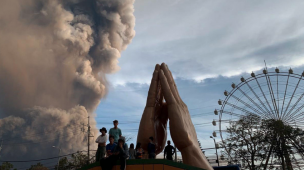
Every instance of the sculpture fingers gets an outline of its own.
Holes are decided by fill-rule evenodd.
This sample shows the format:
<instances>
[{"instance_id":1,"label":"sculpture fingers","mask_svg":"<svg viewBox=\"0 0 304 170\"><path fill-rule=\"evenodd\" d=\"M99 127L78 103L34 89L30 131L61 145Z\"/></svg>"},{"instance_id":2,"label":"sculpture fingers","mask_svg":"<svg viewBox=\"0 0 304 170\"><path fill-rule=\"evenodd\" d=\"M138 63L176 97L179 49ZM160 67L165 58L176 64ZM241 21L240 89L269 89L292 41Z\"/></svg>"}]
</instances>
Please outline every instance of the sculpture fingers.
<instances>
[{"instance_id":1,"label":"sculpture fingers","mask_svg":"<svg viewBox=\"0 0 304 170\"><path fill-rule=\"evenodd\" d=\"M162 69L166 77L171 90L173 95L174 95L174 97L177 101L178 103L180 100L180 98L177 91L174 80L166 64L164 63L162 63L161 66L161 71Z\"/></svg>"},{"instance_id":2,"label":"sculpture fingers","mask_svg":"<svg viewBox=\"0 0 304 170\"><path fill-rule=\"evenodd\" d=\"M175 91L176 89L177 98L181 101L182 101L181 96L180 98L179 92L177 88L176 84L173 78L172 73L169 69L168 67L168 70L173 81L174 87Z\"/></svg>"},{"instance_id":3,"label":"sculpture fingers","mask_svg":"<svg viewBox=\"0 0 304 170\"><path fill-rule=\"evenodd\" d=\"M150 87L148 93L147 101L146 106L149 107L154 107L155 105L156 98L158 89L159 75L160 65L158 64L156 64L155 68L151 82Z\"/></svg>"},{"instance_id":4,"label":"sculpture fingers","mask_svg":"<svg viewBox=\"0 0 304 170\"><path fill-rule=\"evenodd\" d=\"M154 137L155 133L154 126L154 107L146 107L143 113L142 117L140 121L137 138L137 142L139 142L141 143L144 150L147 150L148 142L149 144L148 139L151 135L152 136Z\"/></svg>"},{"instance_id":5,"label":"sculpture fingers","mask_svg":"<svg viewBox=\"0 0 304 170\"><path fill-rule=\"evenodd\" d=\"M161 69L159 73L160 82L163 90L162 89L163 93L163 94L167 104L169 105L171 104L175 104L176 102L176 101L173 94L171 90L167 79L162 69Z\"/></svg>"},{"instance_id":6,"label":"sculpture fingers","mask_svg":"<svg viewBox=\"0 0 304 170\"><path fill-rule=\"evenodd\" d=\"M167 129L168 115L168 111L166 107L163 107L161 112L155 122L155 134L156 150L156 154L160 153L163 150L166 143L167 135Z\"/></svg>"}]
</instances>

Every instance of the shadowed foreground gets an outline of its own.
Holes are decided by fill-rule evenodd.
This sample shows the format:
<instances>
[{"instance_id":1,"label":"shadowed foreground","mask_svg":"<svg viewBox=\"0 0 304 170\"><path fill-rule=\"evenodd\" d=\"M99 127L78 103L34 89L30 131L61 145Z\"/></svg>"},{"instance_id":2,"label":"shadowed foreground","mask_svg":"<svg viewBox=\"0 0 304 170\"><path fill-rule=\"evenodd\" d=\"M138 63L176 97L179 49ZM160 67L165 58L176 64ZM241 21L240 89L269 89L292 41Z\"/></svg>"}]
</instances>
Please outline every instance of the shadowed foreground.
<instances>
[{"instance_id":1,"label":"shadowed foreground","mask_svg":"<svg viewBox=\"0 0 304 170\"><path fill-rule=\"evenodd\" d=\"M184 164L162 159L145 159L147 160L142 159L140 160L127 160L126 163L127 164L126 169L133 170L185 170L183 169L192 170L203 170L203 169L187 165ZM99 163L95 163L88 165L81 168L80 170L101 170ZM113 170L118 170L120 169L120 165L118 160L113 168Z\"/></svg>"},{"instance_id":2,"label":"shadowed foreground","mask_svg":"<svg viewBox=\"0 0 304 170\"><path fill-rule=\"evenodd\" d=\"M127 160L126 163L127 164L126 169L129 170L205 170L200 168L199 168L183 164L184 163L179 163L163 159L140 159L138 160ZM81 168L80 170L102 170L99 164L100 163L94 163L89 165L88 165ZM214 167L215 170L238 170L240 169L236 166L229 166L225 167ZM118 160L112 170L120 170L120 165Z\"/></svg>"}]
</instances>

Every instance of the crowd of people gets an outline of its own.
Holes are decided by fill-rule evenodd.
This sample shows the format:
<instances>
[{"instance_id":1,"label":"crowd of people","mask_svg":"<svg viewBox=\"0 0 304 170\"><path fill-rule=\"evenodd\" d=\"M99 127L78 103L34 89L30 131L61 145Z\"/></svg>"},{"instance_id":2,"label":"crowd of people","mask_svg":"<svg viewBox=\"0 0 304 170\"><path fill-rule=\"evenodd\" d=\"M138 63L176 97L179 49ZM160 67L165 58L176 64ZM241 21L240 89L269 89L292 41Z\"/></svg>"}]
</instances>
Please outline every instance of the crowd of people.
<instances>
[{"instance_id":1,"label":"crowd of people","mask_svg":"<svg viewBox=\"0 0 304 170\"><path fill-rule=\"evenodd\" d=\"M133 143L130 144L130 148L128 148L128 145L125 140L125 137L122 136L121 128L118 128L118 120L113 120L114 127L110 129L109 134L109 138L107 134L107 130L104 126L101 130L100 128L101 135L97 138L95 142L98 143L98 148L96 154L96 162L100 162L100 164L103 170L111 170L117 160L120 160L120 165L121 170L125 169L127 159L142 159L145 154L145 152L141 146L141 143L137 143L135 149ZM154 143L154 138L149 136L148 152L148 159L155 159L156 155L155 149L156 147ZM165 148L164 155L164 159L173 160L173 155L175 152L175 148L170 145L170 140L166 143L168 144ZM109 140L108 144L105 143Z\"/></svg>"}]
</instances>

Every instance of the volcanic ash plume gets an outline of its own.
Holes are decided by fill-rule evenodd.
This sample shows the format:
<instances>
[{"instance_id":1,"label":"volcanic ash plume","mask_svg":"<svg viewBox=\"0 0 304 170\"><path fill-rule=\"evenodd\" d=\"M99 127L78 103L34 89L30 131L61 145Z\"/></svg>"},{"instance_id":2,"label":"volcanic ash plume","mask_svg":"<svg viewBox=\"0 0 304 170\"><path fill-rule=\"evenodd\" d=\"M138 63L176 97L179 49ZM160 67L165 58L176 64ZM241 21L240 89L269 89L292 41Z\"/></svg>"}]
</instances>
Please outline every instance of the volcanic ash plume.
<instances>
[{"instance_id":1,"label":"volcanic ash plume","mask_svg":"<svg viewBox=\"0 0 304 170\"><path fill-rule=\"evenodd\" d=\"M51 148L52 145L60 146L64 153L71 153L85 148L86 136L81 130L83 124L87 124L87 118L94 110L99 103L101 98L106 94L106 84L105 75L119 70L117 64L121 51L125 49L135 35L134 27L135 21L133 5L134 0L13 0L0 0L0 7L0 140L3 139L3 149L1 153L2 159L22 159L37 158L59 152ZM91 122L93 134L97 132L93 118Z\"/></svg>"}]
</instances>

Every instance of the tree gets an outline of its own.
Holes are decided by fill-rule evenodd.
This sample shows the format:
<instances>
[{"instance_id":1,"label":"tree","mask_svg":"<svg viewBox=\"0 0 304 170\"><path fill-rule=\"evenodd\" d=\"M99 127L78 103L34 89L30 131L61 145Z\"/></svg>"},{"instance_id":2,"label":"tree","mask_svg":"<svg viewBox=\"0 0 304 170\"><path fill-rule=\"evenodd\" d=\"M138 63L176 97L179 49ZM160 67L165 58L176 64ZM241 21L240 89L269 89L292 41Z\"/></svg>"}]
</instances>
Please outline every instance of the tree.
<instances>
[{"instance_id":1,"label":"tree","mask_svg":"<svg viewBox=\"0 0 304 170\"><path fill-rule=\"evenodd\" d=\"M129 135L126 135L125 138L125 142L127 142L133 139L133 136Z\"/></svg>"},{"instance_id":2,"label":"tree","mask_svg":"<svg viewBox=\"0 0 304 170\"><path fill-rule=\"evenodd\" d=\"M72 157L70 161L68 161L72 164L70 165L76 169L78 169L87 164L87 155L82 153L83 152L78 152L74 154L72 154Z\"/></svg>"},{"instance_id":3,"label":"tree","mask_svg":"<svg viewBox=\"0 0 304 170\"><path fill-rule=\"evenodd\" d=\"M1 166L0 165L0 170L11 170L13 168L13 164L12 164L8 162L3 162ZM16 170L15 168L14 170Z\"/></svg>"},{"instance_id":4,"label":"tree","mask_svg":"<svg viewBox=\"0 0 304 170\"><path fill-rule=\"evenodd\" d=\"M222 144L226 146L226 153L230 156L230 160L236 164L241 164L244 169L256 170L261 169L269 169L269 161L271 156L271 161L275 162L278 164L282 165L283 170L292 170L292 161L294 158L294 150L304 159L303 149L299 142L300 139L304 134L302 130L298 128L294 128L280 120L270 119L266 120L262 120L259 116L253 114L249 114L242 117L238 120L231 123L227 129L228 136L224 143Z\"/></svg>"},{"instance_id":5,"label":"tree","mask_svg":"<svg viewBox=\"0 0 304 170\"><path fill-rule=\"evenodd\" d=\"M304 134L302 129L296 128L284 123L282 120L278 120L270 119L268 120L264 120L263 123L263 127L267 130L268 134L265 139L270 145L270 147L264 168L266 170L267 166L271 153L274 153L278 158L277 162L278 160L282 166L283 170L287 169L289 170L293 170L292 159L294 159L294 154L295 152L299 154L302 158L303 160L304 156L303 152L303 148L299 143L299 141L303 135Z\"/></svg>"},{"instance_id":6,"label":"tree","mask_svg":"<svg viewBox=\"0 0 304 170\"><path fill-rule=\"evenodd\" d=\"M39 163L35 164L37 165L30 165L32 166L28 169L26 170L48 170L48 168L43 166L43 164Z\"/></svg>"},{"instance_id":7,"label":"tree","mask_svg":"<svg viewBox=\"0 0 304 170\"><path fill-rule=\"evenodd\" d=\"M71 155L71 158L69 159L66 157L61 158L59 161L59 167L56 163L55 169L57 169L57 165L58 166L58 170L65 170L69 169L70 170L74 170L79 169L87 164L87 155L82 153L83 152L78 152L76 153ZM91 164L93 162L92 160Z\"/></svg>"},{"instance_id":8,"label":"tree","mask_svg":"<svg viewBox=\"0 0 304 170\"><path fill-rule=\"evenodd\" d=\"M252 114L240 118L239 120L231 123L227 130L228 136L224 144L226 146L227 150L226 149L227 154L231 156L230 158L233 162L237 164L241 164L243 168L252 170L257 169L262 166L264 158L265 150L267 146L267 143L265 143L265 132L260 129L261 121L260 117Z\"/></svg>"},{"instance_id":9,"label":"tree","mask_svg":"<svg viewBox=\"0 0 304 170\"><path fill-rule=\"evenodd\" d=\"M69 159L66 157L61 158L59 161L59 167L56 163L55 169L57 169L57 165L58 166L58 170L63 170L72 169L74 170L79 169L85 165L87 164L87 155L82 153L83 152L78 152L74 154L72 154L72 155L70 159Z\"/></svg>"},{"instance_id":10,"label":"tree","mask_svg":"<svg viewBox=\"0 0 304 170\"><path fill-rule=\"evenodd\" d=\"M66 158L68 157L64 157L59 160L59 165L58 170L62 170L71 169L73 166L71 162L68 162L70 161ZM57 169L58 164L57 166L56 164L55 169Z\"/></svg>"}]
</instances>

